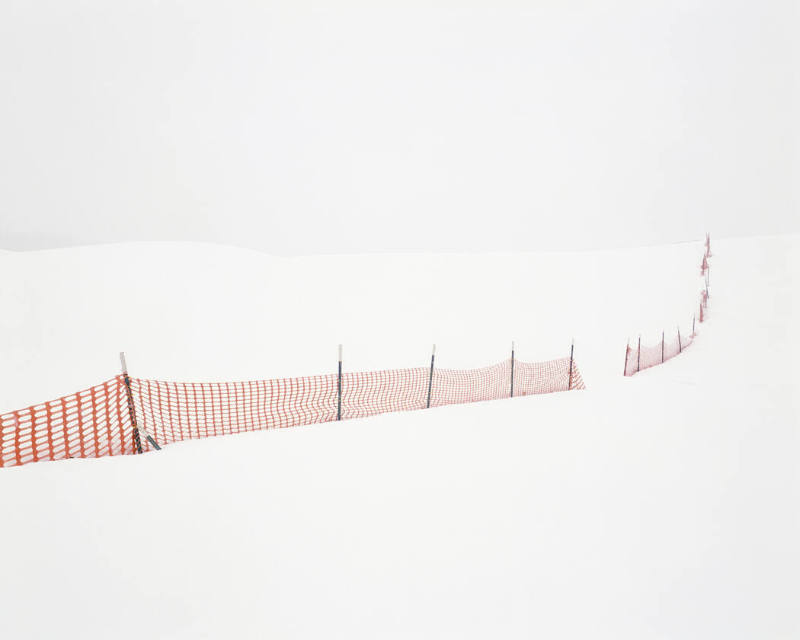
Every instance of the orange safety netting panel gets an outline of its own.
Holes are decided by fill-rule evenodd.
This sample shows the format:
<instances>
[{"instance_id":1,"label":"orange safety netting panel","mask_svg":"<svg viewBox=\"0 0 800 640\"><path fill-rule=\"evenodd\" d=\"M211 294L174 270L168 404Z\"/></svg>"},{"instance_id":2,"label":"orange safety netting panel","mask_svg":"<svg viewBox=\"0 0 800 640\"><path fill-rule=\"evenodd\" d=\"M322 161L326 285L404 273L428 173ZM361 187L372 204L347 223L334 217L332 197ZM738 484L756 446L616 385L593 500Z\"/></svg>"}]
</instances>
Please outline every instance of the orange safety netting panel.
<instances>
[{"instance_id":1,"label":"orange safety netting panel","mask_svg":"<svg viewBox=\"0 0 800 640\"><path fill-rule=\"evenodd\" d=\"M130 378L131 393L137 425L160 445L191 439L272 428L279 428L333 421L337 419L338 399L338 379L336 374L297 378L217 383L183 383ZM96 386L59 399L0 415L0 466L10 466L39 461L79 457L83 458L136 453L135 433L128 406L123 375ZM427 406L429 384L431 393L431 407L510 397L511 359L492 366L469 370L434 369L433 378L428 367L409 369L342 373L342 419L366 417L382 413L421 409ZM576 364L568 357L539 363L514 362L514 395L529 395L586 388ZM141 434L141 445L144 451L153 448Z\"/></svg>"},{"instance_id":2,"label":"orange safety netting panel","mask_svg":"<svg viewBox=\"0 0 800 640\"><path fill-rule=\"evenodd\" d=\"M500 363L482 368L465 370L435 369L432 382L431 407L474 402L509 397L511 392L511 360L509 359Z\"/></svg>"},{"instance_id":3,"label":"orange safety netting panel","mask_svg":"<svg viewBox=\"0 0 800 640\"><path fill-rule=\"evenodd\" d=\"M430 371L427 367L366 372L351 372L342 374L342 419L366 417L382 413L413 410L425 408ZM336 376L333 376L334 389L336 386ZM336 406L334 405L334 420L336 417Z\"/></svg>"},{"instance_id":4,"label":"orange safety netting panel","mask_svg":"<svg viewBox=\"0 0 800 640\"><path fill-rule=\"evenodd\" d=\"M585 385L576 363L567 357L547 361L531 363L515 361L515 372L514 395L528 395L548 393L561 391L585 389Z\"/></svg>"},{"instance_id":5,"label":"orange safety netting panel","mask_svg":"<svg viewBox=\"0 0 800 640\"><path fill-rule=\"evenodd\" d=\"M279 428L333 421L337 418L338 394L337 374L319 376L225 383L180 383L130 378L138 423L161 445L186 440L272 428ZM390 412L415 410L427 407L428 387L430 382L432 407L510 397L511 360L491 366L469 370L434 369L431 381L429 368L419 368L342 373L342 419L359 418ZM569 357L540 363L514 362L515 395L528 395L586 388L574 361L570 380ZM142 445L146 450L150 446L143 440Z\"/></svg>"},{"instance_id":6,"label":"orange safety netting panel","mask_svg":"<svg viewBox=\"0 0 800 640\"><path fill-rule=\"evenodd\" d=\"M663 363L679 354L690 346L694 339L694 335L687 336L677 335L668 340L664 339L655 345L641 345L628 346L626 350L625 371L625 376L631 376L640 371Z\"/></svg>"},{"instance_id":7,"label":"orange safety netting panel","mask_svg":"<svg viewBox=\"0 0 800 640\"><path fill-rule=\"evenodd\" d=\"M134 453L133 433L122 376L117 377L82 391L61 398L0 415L0 467L18 465L38 461L107 456Z\"/></svg>"},{"instance_id":8,"label":"orange safety netting panel","mask_svg":"<svg viewBox=\"0 0 800 640\"><path fill-rule=\"evenodd\" d=\"M708 259L711 255L710 248L710 236L706 233L705 250L701 263L700 274L706 276L706 285L700 294L699 314L693 319L691 336L681 336L679 331L676 336L666 341L662 333L662 340L658 344L650 346L641 344L641 340L634 346L626 345L624 376L631 376L645 369L662 363L674 357L690 346L696 336L695 329L695 319L702 323L706 320L708 305L708 274L710 267Z\"/></svg>"},{"instance_id":9,"label":"orange safety netting panel","mask_svg":"<svg viewBox=\"0 0 800 640\"><path fill-rule=\"evenodd\" d=\"M335 374L295 378L224 383L182 383L130 378L137 421L160 445L187 440L271 428L279 428L330 421L336 419L337 395L337 382Z\"/></svg>"},{"instance_id":10,"label":"orange safety netting panel","mask_svg":"<svg viewBox=\"0 0 800 640\"><path fill-rule=\"evenodd\" d=\"M701 301L699 307L699 322L702 323L705 321L707 313L708 305L708 293L706 289L701 292Z\"/></svg>"}]
</instances>

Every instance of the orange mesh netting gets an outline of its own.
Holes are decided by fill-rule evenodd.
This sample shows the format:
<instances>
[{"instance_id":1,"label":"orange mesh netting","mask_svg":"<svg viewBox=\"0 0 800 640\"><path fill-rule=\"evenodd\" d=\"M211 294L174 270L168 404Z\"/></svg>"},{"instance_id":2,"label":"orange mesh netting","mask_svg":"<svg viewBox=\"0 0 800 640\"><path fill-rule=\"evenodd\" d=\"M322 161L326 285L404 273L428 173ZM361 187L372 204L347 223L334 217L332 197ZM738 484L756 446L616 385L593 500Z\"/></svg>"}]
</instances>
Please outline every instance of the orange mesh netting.
<instances>
[{"instance_id":1,"label":"orange mesh netting","mask_svg":"<svg viewBox=\"0 0 800 640\"><path fill-rule=\"evenodd\" d=\"M464 370L438 369L434 371L431 399L431 406L440 406L509 397L510 393L511 371L511 359L490 366L476 369ZM515 360L515 395L522 395L516 386L517 382L517 372L521 363Z\"/></svg>"},{"instance_id":2,"label":"orange mesh netting","mask_svg":"<svg viewBox=\"0 0 800 640\"><path fill-rule=\"evenodd\" d=\"M137 417L140 423L161 445L184 440L270 428L279 428L337 420L337 374L310 377L229 383L178 383L131 378L131 382ZM426 368L342 373L342 419L359 418L390 412L415 410L426 408L430 371ZM469 370L434 369L431 385L431 407L510 397L511 360L507 360L492 366ZM569 390L569 357L542 363L514 362L514 395L537 394ZM571 389L585 389L577 364L573 362Z\"/></svg>"},{"instance_id":3,"label":"orange mesh netting","mask_svg":"<svg viewBox=\"0 0 800 640\"><path fill-rule=\"evenodd\" d=\"M336 374L295 378L221 383L183 383L130 378L131 394L138 427L162 445L185 440L271 428L279 428L333 421L337 419L338 379ZM128 408L123 375L100 385L64 398L0 416L0 466L11 466L42 460L53 460L71 457L94 457L136 453L136 434ZM431 369L422 368L342 373L342 418L360 418L387 412L404 411L426 408ZM431 385L431 407L503 398L510 396L511 360L473 370L434 369ZM514 395L529 395L586 388L574 361L570 375L570 357L537 363L514 362ZM140 437L143 451L153 448L145 438Z\"/></svg>"},{"instance_id":4,"label":"orange mesh netting","mask_svg":"<svg viewBox=\"0 0 800 640\"><path fill-rule=\"evenodd\" d=\"M701 301L699 307L699 322L703 323L706 318L708 306L708 294L706 290L701 291Z\"/></svg>"},{"instance_id":5,"label":"orange mesh netting","mask_svg":"<svg viewBox=\"0 0 800 640\"><path fill-rule=\"evenodd\" d=\"M667 341L662 334L662 341L652 346L642 345L640 339L635 346L626 346L624 376L630 376L642 370L662 363L674 357L687 348L693 341L696 336L695 329L695 319L702 323L706 320L708 305L708 273L710 268L708 260L711 256L710 247L710 236L706 233L705 251L702 259L700 273L706 276L706 286L700 293L699 315L693 318L692 333L688 336L681 336L680 333Z\"/></svg>"},{"instance_id":6,"label":"orange mesh netting","mask_svg":"<svg viewBox=\"0 0 800 640\"><path fill-rule=\"evenodd\" d=\"M0 466L10 466L45 460L55 460L74 457L83 458L134 453L133 433L122 376L117 377L83 391L20 410L0 415Z\"/></svg>"},{"instance_id":7,"label":"orange mesh netting","mask_svg":"<svg viewBox=\"0 0 800 640\"><path fill-rule=\"evenodd\" d=\"M693 343L693 336L675 335L672 339L660 341L655 345L648 346L643 344L629 345L626 352L625 371L625 376L631 376L640 371L660 364L676 356Z\"/></svg>"},{"instance_id":8,"label":"orange mesh netting","mask_svg":"<svg viewBox=\"0 0 800 640\"><path fill-rule=\"evenodd\" d=\"M224 383L180 383L132 378L131 383L137 420L161 445L185 440L271 428L278 428L336 420L337 382L335 374L295 378Z\"/></svg>"},{"instance_id":9,"label":"orange mesh netting","mask_svg":"<svg viewBox=\"0 0 800 640\"><path fill-rule=\"evenodd\" d=\"M567 357L548 361L533 363L515 362L515 376L514 391L515 395L528 395L580 389L585 389L585 385L577 366L573 360L570 372L570 358Z\"/></svg>"}]
</instances>

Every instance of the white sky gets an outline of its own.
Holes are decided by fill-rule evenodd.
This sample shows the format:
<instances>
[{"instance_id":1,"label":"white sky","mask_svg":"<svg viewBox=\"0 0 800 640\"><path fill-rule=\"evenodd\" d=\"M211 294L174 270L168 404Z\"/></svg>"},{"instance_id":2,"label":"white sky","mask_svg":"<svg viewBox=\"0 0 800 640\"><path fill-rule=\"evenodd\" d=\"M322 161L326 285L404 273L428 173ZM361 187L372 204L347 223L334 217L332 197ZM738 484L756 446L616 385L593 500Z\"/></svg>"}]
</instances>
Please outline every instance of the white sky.
<instances>
[{"instance_id":1,"label":"white sky","mask_svg":"<svg viewBox=\"0 0 800 640\"><path fill-rule=\"evenodd\" d=\"M800 231L798 140L800 3L716 1L465 3L402 3L403 8L378 8L340 2L333 8L261 2L3 1L0 14L0 248L25 249L132 240L203 240L247 246L279 254L401 250L524 250L635 245L698 238L707 228L718 236Z\"/></svg>"}]
</instances>

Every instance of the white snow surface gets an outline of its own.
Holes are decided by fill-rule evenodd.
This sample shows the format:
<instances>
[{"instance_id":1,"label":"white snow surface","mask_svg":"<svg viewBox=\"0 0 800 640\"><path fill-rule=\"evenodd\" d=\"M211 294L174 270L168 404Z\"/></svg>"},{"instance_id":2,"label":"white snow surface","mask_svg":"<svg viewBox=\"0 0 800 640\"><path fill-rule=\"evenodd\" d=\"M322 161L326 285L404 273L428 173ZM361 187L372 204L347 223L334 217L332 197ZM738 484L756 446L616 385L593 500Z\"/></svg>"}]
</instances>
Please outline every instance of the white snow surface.
<instances>
[{"instance_id":1,"label":"white snow surface","mask_svg":"<svg viewBox=\"0 0 800 640\"><path fill-rule=\"evenodd\" d=\"M0 574L0 625L7 638L754 638L800 638L800 440L798 436L800 236L712 241L710 316L687 353L631 378L622 378L625 337L654 343L679 322L687 333L699 299L701 243L609 252L500 255L378 255L280 259L234 248L172 243L121 245L0 255L0 412L78 390L118 373L117 351L126 350L132 375L180 380L231 380L332 372L338 343L344 343L346 369L424 366L435 341L439 367L475 367L504 359L514 338L519 358L533 361L566 355L573 336L587 391L497 401L181 443L149 455L55 462L0 470L2 570Z\"/></svg>"}]
</instances>

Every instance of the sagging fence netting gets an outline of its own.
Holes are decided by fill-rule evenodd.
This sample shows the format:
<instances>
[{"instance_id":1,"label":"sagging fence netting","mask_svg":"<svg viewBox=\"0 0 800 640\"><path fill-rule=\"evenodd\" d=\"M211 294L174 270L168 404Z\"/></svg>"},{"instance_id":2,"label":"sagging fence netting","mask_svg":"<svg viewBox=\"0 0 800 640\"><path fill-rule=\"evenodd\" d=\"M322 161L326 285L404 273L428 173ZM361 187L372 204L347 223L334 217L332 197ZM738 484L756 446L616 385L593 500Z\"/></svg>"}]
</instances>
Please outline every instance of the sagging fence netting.
<instances>
[{"instance_id":1,"label":"sagging fence netting","mask_svg":"<svg viewBox=\"0 0 800 640\"><path fill-rule=\"evenodd\" d=\"M339 378L337 374L241 382L193 383L161 381L120 376L69 396L0 415L0 466L12 466L39 461L132 454L153 449L140 430L161 445L211 436L336 421L340 410L342 419L366 417L382 413L413 410L439 406L504 398L511 396L512 359L491 366L467 370L419 368L343 373L341 379L341 404L339 400ZM585 389L579 369L571 356L543 362L530 363L513 360L513 396Z\"/></svg>"},{"instance_id":2,"label":"sagging fence netting","mask_svg":"<svg viewBox=\"0 0 800 640\"><path fill-rule=\"evenodd\" d=\"M693 333L688 336L681 336L679 332L668 340L662 334L662 341L654 345L646 345L641 343L641 339L634 346L628 345L626 349L625 366L625 375L630 376L640 371L660 364L680 354L692 344L695 334Z\"/></svg>"},{"instance_id":3,"label":"sagging fence netting","mask_svg":"<svg viewBox=\"0 0 800 640\"><path fill-rule=\"evenodd\" d=\"M167 382L119 375L83 391L16 411L0 414L0 467L20 465L39 461L132 454L146 451L158 446L193 439L251 431L312 424L379 414L518 396L582 389L586 388L573 356L529 364L512 358L486 368L458 370L428 367L322 375L282 379L213 383ZM696 336L696 320L703 324L708 314L710 238L707 234L700 272L705 279L698 312L692 319L692 330L685 335L678 331L654 344L637 343L626 347L624 372L627 377L673 358L691 346Z\"/></svg>"},{"instance_id":4,"label":"sagging fence netting","mask_svg":"<svg viewBox=\"0 0 800 640\"><path fill-rule=\"evenodd\" d=\"M710 263L708 259L712 256L710 246L710 235L706 234L703 256L700 267L700 274L704 279L704 287L701 291L698 312L692 317L691 332L682 336L680 327L667 337L666 332L662 332L660 341L655 344L642 344L641 335L633 346L629 342L626 346L624 376L631 376L641 371L663 363L685 351L693 342L697 335L697 323L705 322L708 312Z\"/></svg>"},{"instance_id":5,"label":"sagging fence netting","mask_svg":"<svg viewBox=\"0 0 800 640\"><path fill-rule=\"evenodd\" d=\"M33 462L77 457L82 458L107 456L134 453L134 433L122 376L120 375L88 389L20 410L0 415L0 466L12 466Z\"/></svg>"}]
</instances>

